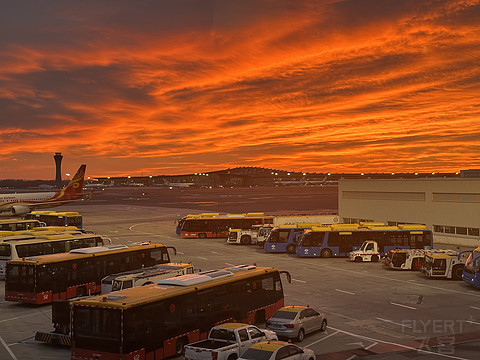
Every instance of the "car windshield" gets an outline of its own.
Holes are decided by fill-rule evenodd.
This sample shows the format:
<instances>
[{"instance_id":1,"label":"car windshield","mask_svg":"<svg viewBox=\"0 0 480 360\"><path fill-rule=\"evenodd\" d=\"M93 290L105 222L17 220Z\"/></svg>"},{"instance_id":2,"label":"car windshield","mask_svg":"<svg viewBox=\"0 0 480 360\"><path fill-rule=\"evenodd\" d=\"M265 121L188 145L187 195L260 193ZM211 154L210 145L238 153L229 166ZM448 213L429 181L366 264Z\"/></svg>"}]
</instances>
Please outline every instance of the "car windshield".
<instances>
[{"instance_id":1,"label":"car windshield","mask_svg":"<svg viewBox=\"0 0 480 360\"><path fill-rule=\"evenodd\" d=\"M251 349L247 349L241 357L242 359L255 360L269 360L273 352L269 351L257 349L255 349L249 348Z\"/></svg>"},{"instance_id":2,"label":"car windshield","mask_svg":"<svg viewBox=\"0 0 480 360\"><path fill-rule=\"evenodd\" d=\"M286 311L278 310L273 316L273 318L284 319L293 320L297 314L298 313L290 311Z\"/></svg>"}]
</instances>

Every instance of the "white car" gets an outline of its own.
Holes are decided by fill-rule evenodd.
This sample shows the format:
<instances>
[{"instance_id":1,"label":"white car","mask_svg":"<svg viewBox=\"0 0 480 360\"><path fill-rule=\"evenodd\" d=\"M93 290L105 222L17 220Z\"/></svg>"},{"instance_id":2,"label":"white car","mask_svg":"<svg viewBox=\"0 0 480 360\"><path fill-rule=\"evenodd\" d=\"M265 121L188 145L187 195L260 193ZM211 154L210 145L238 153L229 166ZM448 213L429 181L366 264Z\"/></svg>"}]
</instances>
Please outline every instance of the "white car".
<instances>
[{"instance_id":1,"label":"white car","mask_svg":"<svg viewBox=\"0 0 480 360\"><path fill-rule=\"evenodd\" d=\"M315 360L315 354L312 349L303 348L291 343L280 341L275 341L271 340L269 341L265 341L259 342L249 347L238 360L274 360L278 359L287 360Z\"/></svg>"}]
</instances>

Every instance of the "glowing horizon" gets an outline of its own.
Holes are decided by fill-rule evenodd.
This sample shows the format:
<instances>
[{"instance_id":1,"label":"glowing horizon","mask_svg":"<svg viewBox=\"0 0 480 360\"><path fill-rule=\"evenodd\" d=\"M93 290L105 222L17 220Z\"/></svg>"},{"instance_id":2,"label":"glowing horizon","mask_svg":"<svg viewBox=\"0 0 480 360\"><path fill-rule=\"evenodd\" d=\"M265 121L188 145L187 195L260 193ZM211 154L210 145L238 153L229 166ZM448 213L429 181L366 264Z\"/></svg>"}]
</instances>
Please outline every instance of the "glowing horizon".
<instances>
[{"instance_id":1,"label":"glowing horizon","mask_svg":"<svg viewBox=\"0 0 480 360\"><path fill-rule=\"evenodd\" d=\"M373 1L333 0L305 1L167 1L79 3L75 1L47 2L7 3L0 24L0 106L2 118L0 125L0 178L42 179L54 177L53 153L62 152L64 173L74 173L81 163L87 164L87 175L92 177L189 174L245 166L255 166L301 172L359 173L364 172L452 172L480 167L480 20L480 1L460 0L421 2L402 0Z\"/></svg>"}]
</instances>

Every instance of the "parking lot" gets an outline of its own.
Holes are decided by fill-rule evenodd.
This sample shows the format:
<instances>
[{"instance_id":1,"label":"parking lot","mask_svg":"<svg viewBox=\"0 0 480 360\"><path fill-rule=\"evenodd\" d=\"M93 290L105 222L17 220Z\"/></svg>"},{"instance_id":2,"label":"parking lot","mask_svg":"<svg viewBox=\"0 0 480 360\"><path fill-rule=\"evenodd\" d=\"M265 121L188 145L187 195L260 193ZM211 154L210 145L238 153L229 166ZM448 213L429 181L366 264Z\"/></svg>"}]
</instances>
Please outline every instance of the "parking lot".
<instances>
[{"instance_id":1,"label":"parking lot","mask_svg":"<svg viewBox=\"0 0 480 360\"><path fill-rule=\"evenodd\" d=\"M315 333L305 338L299 345L314 349L318 359L352 359L356 357L387 359L413 357L433 359L439 358L478 359L480 341L470 341L480 329L480 292L462 282L425 279L421 273L383 270L380 263L352 263L343 258L320 259L307 259L285 254L268 254L256 246L227 245L224 239L182 239L175 234L174 220L190 212L187 208L159 206L145 206L141 203L129 202L121 206L105 201L80 206L68 205L61 209L80 211L84 217L84 227L110 238L114 244L150 241L176 247L177 255L170 254L173 261L191 261L196 268L203 270L241 264L256 264L260 266L272 266L291 272L292 280L290 284L284 281L285 303L312 306L326 313L329 327L326 332ZM50 306L29 306L0 300L0 359L70 359L69 349L42 344L34 341L35 331L52 331ZM4 299L4 287L0 287L0 299ZM425 351L416 350L423 343ZM407 353L391 353L402 350Z\"/></svg>"}]
</instances>

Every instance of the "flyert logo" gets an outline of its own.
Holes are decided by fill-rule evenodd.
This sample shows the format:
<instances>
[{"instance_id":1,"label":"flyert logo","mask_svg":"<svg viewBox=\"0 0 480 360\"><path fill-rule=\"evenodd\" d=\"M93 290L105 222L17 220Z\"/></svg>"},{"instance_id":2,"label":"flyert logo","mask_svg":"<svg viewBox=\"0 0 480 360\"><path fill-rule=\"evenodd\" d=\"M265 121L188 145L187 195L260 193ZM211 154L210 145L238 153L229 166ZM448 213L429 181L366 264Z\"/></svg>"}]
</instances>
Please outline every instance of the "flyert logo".
<instances>
[{"instance_id":1,"label":"flyert logo","mask_svg":"<svg viewBox=\"0 0 480 360\"><path fill-rule=\"evenodd\" d=\"M427 351L430 352L435 352L441 355L454 355L455 351L456 338L454 334L462 333L463 327L465 320L405 320L401 322L403 325L402 327L405 333L407 327L414 334L428 334L434 336L426 336L420 339L421 341L418 351L420 353Z\"/></svg>"}]
</instances>

